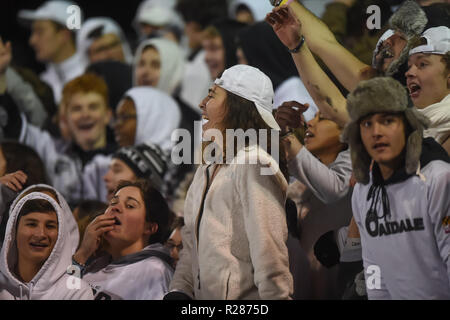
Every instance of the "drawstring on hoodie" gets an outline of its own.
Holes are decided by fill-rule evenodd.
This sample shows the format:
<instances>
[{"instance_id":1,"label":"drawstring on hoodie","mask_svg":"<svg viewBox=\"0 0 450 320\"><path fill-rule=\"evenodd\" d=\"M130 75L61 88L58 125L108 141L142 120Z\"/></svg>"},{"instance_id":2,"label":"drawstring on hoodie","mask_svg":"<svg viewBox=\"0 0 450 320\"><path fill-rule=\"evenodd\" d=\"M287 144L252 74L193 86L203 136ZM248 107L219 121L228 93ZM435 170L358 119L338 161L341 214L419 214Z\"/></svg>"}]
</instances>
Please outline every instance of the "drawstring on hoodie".
<instances>
[{"instance_id":1,"label":"drawstring on hoodie","mask_svg":"<svg viewBox=\"0 0 450 320\"><path fill-rule=\"evenodd\" d=\"M34 288L34 282L31 281L30 283L29 294L29 300L31 300L32 293Z\"/></svg>"},{"instance_id":2,"label":"drawstring on hoodie","mask_svg":"<svg viewBox=\"0 0 450 320\"><path fill-rule=\"evenodd\" d=\"M367 216L370 216L371 220L386 218L391 216L389 200L386 189L384 184L377 185L373 184L370 188L367 198L367 201L372 200ZM383 209L383 215L380 217L378 216L377 207L378 202L380 198L380 192L381 194L381 198Z\"/></svg>"},{"instance_id":3,"label":"drawstring on hoodie","mask_svg":"<svg viewBox=\"0 0 450 320\"><path fill-rule=\"evenodd\" d=\"M29 292L28 296L28 300L31 300L32 293L34 288L34 283L32 282L30 282ZM19 292L20 300L23 300L23 291L24 285L20 284L19 285Z\"/></svg>"}]
</instances>

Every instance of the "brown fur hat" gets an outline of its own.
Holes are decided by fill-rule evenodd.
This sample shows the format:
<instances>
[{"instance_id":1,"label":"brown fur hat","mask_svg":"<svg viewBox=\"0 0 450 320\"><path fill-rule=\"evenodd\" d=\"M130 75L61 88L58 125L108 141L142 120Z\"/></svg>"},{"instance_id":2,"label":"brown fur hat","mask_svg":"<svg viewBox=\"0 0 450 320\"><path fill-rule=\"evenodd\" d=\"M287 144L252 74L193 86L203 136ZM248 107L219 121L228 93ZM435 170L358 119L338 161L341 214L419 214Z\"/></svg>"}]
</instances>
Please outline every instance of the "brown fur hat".
<instances>
[{"instance_id":1,"label":"brown fur hat","mask_svg":"<svg viewBox=\"0 0 450 320\"><path fill-rule=\"evenodd\" d=\"M414 108L408 108L407 91L399 82L389 77L378 77L365 81L361 81L357 87L347 98L347 109L351 120L346 126L340 139L350 145L353 173L356 180L361 183L366 184L369 182L369 169L372 160L365 148L361 139L359 123L362 118L375 113L403 113L412 130L407 138L406 147L406 160L405 167L408 174L415 173L418 167L422 148L423 130L428 127L429 120L422 115Z\"/></svg>"},{"instance_id":2,"label":"brown fur hat","mask_svg":"<svg viewBox=\"0 0 450 320\"><path fill-rule=\"evenodd\" d=\"M423 32L428 20L426 14L416 1L410 0L405 1L389 19L389 26L392 30L401 32L406 38L408 42L398 58L390 64L389 68L385 72L385 76L392 76L399 71L400 67L408 60L408 53L415 38Z\"/></svg>"}]
</instances>

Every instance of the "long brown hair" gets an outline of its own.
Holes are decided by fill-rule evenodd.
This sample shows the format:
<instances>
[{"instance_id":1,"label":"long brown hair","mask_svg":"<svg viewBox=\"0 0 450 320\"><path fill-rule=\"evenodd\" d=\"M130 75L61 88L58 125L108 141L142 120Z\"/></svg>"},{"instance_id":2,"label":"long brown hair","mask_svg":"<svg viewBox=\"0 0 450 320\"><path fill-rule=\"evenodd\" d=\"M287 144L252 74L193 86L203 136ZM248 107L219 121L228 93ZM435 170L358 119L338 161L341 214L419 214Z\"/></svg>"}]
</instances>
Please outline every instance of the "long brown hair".
<instances>
[{"instance_id":1,"label":"long brown hair","mask_svg":"<svg viewBox=\"0 0 450 320\"><path fill-rule=\"evenodd\" d=\"M223 120L224 128L222 132L224 141L226 138L226 129L242 129L244 132L250 129L261 130L259 129L264 129L268 132L273 129L267 125L260 115L253 101L248 100L226 90L227 97L225 101L225 106L226 110L224 119ZM279 138L276 142L278 145L278 156L280 169L287 180L288 178L287 163L283 146ZM271 134L267 134L266 152L272 155L272 142L270 138ZM237 155L237 147L236 138L235 136L234 155ZM260 138L257 134L257 143L261 146ZM223 154L225 160L226 158L226 149L224 146ZM247 140L245 145L248 145Z\"/></svg>"}]
</instances>

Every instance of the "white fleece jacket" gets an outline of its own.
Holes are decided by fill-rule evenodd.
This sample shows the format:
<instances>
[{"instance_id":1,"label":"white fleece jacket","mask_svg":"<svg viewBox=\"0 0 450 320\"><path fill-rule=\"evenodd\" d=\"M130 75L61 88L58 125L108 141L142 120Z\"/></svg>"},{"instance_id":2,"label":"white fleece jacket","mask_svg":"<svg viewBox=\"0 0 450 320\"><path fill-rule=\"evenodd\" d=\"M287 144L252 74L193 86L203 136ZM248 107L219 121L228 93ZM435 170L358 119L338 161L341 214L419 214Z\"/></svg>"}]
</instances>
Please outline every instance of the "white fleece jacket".
<instances>
[{"instance_id":1,"label":"white fleece jacket","mask_svg":"<svg viewBox=\"0 0 450 320\"><path fill-rule=\"evenodd\" d=\"M256 164L224 164L218 171L205 196L207 182L213 171L213 166L202 165L198 168L187 195L184 214L185 226L182 230L183 246L174 276L170 286L170 291L181 291L196 299L238 300L245 299L289 299L293 291L293 281L289 269L286 243L287 239L287 227L285 213L285 206L287 183L274 159L261 149L253 147L240 154L254 160L259 159L268 165ZM275 168L276 173L272 175L262 175L260 169ZM204 211L199 214L204 197Z\"/></svg>"}]
</instances>

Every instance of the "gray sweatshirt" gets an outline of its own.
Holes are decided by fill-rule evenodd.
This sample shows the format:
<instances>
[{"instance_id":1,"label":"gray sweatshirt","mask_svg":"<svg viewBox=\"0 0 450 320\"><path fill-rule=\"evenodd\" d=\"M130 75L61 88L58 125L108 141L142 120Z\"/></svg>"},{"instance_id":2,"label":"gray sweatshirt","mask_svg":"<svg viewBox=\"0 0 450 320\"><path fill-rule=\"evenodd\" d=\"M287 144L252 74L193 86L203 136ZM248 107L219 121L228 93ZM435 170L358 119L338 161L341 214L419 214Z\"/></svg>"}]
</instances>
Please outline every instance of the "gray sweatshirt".
<instances>
[{"instance_id":1,"label":"gray sweatshirt","mask_svg":"<svg viewBox=\"0 0 450 320\"><path fill-rule=\"evenodd\" d=\"M378 218L372 219L367 219L368 213L372 203L372 199L368 199L368 194L374 180L373 174L369 184L365 185L358 183L353 190L352 204L355 220L358 225L361 237L367 291L369 299L450 299L450 231L449 227L450 205L450 164L440 160L430 161L424 168L419 175L415 175L399 182L389 183L384 185L388 198L390 210L390 216L382 217L385 212L381 200L375 203Z\"/></svg>"}]
</instances>

